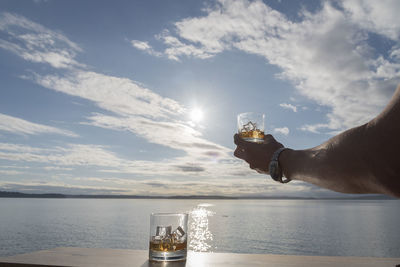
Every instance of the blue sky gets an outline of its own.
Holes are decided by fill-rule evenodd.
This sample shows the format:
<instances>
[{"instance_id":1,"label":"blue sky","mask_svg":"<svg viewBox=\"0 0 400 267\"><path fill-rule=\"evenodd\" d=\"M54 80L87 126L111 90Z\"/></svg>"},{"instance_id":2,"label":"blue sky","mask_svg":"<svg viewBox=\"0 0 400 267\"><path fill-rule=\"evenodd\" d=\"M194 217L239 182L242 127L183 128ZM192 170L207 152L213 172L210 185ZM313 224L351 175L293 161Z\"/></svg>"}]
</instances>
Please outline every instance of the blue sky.
<instances>
[{"instance_id":1,"label":"blue sky","mask_svg":"<svg viewBox=\"0 0 400 267\"><path fill-rule=\"evenodd\" d=\"M41 193L171 195L286 196L337 196L331 192L300 182L281 185L249 169L247 164L233 157L233 135L236 130L236 114L250 110L266 113L266 130L287 147L305 149L318 145L341 131L366 122L380 112L390 98L400 80L400 22L398 18L400 3L396 1L382 1L377 6L372 0L336 1L226 1L25 1L0 1L0 190ZM196 110L202 111L201 120L190 115Z\"/></svg>"}]
</instances>

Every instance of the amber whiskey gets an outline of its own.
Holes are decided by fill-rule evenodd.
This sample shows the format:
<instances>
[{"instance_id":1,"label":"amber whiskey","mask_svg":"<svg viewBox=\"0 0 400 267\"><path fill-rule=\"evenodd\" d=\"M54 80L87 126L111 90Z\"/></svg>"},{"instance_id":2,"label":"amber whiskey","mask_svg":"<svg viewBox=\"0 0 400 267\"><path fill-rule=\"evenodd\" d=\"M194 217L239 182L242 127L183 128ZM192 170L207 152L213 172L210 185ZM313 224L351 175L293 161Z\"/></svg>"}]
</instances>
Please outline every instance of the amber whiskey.
<instances>
[{"instance_id":1,"label":"amber whiskey","mask_svg":"<svg viewBox=\"0 0 400 267\"><path fill-rule=\"evenodd\" d=\"M257 127L256 123L250 122L246 123L248 124L243 125L242 129L239 130L239 136L243 139L247 141L259 143L263 143L264 139L264 131L262 131L259 129Z\"/></svg>"},{"instance_id":2,"label":"amber whiskey","mask_svg":"<svg viewBox=\"0 0 400 267\"><path fill-rule=\"evenodd\" d=\"M160 240L156 240L150 241L150 250L154 251L167 252L173 252L181 250L185 250L187 247L187 241L182 242L175 240L172 238L165 238L167 239Z\"/></svg>"}]
</instances>

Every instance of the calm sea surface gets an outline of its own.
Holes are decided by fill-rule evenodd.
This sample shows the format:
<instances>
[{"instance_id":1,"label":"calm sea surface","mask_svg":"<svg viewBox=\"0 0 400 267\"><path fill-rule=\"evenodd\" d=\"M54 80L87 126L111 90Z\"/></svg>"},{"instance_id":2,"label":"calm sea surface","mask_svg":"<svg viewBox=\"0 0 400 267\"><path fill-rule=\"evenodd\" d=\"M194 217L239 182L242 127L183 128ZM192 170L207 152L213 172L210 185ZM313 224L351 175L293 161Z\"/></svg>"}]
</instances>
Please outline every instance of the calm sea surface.
<instances>
[{"instance_id":1,"label":"calm sea surface","mask_svg":"<svg viewBox=\"0 0 400 267\"><path fill-rule=\"evenodd\" d=\"M126 200L104 199L16 199L2 198L0 202L0 256L5 256L63 246L138 249L148 249L149 216L150 212L174 212L181 211L190 213L189 228L189 249L196 251L314 255L349 256L400 257L400 200L233 200Z\"/></svg>"}]
</instances>

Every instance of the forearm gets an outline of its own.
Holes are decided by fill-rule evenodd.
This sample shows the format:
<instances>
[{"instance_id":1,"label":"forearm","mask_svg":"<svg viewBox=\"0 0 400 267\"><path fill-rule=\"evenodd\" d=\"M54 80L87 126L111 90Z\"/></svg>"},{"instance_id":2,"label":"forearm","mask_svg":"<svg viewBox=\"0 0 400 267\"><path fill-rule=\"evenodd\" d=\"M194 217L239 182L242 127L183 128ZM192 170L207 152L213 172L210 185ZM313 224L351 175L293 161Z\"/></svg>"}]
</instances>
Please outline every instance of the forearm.
<instances>
[{"instance_id":1,"label":"forearm","mask_svg":"<svg viewBox=\"0 0 400 267\"><path fill-rule=\"evenodd\" d=\"M287 150L282 153L279 161L282 167L285 176L293 180L300 180L339 192L348 193L381 193L395 195L397 194L383 180L383 176L387 177L388 173L379 173L379 167L377 151L374 147L368 144L374 139L370 139L374 134L366 124L358 127L351 129L331 139L319 146L311 149L303 150Z\"/></svg>"},{"instance_id":2,"label":"forearm","mask_svg":"<svg viewBox=\"0 0 400 267\"><path fill-rule=\"evenodd\" d=\"M346 193L381 193L400 197L400 85L393 96L390 102L378 116L366 124L349 130L332 138L320 146L306 150L284 150L279 160L285 176L293 180L300 180L333 190Z\"/></svg>"}]
</instances>

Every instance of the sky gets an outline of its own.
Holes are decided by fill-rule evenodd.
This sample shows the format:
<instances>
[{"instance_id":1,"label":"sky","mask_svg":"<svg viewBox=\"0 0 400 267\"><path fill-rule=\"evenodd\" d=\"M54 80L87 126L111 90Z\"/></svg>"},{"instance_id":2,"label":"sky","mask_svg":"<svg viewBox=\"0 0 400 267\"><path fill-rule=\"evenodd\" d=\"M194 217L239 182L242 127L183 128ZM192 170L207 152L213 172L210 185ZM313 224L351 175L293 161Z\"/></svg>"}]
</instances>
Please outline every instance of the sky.
<instances>
[{"instance_id":1,"label":"sky","mask_svg":"<svg viewBox=\"0 0 400 267\"><path fill-rule=\"evenodd\" d=\"M244 162L233 157L233 136L237 129L237 114L250 111L265 113L265 130L288 148L305 149L317 146L342 131L367 122L384 108L400 81L400 0L381 0L378 6L374 0L288 1L284 0L256 1L239 0L171 1L60 1L46 0L24 1L0 0L0 190L35 193L96 194L121 194L155 196L188 195L325 197L345 196L298 181L282 185L275 182L268 176L256 173Z\"/></svg>"}]
</instances>

